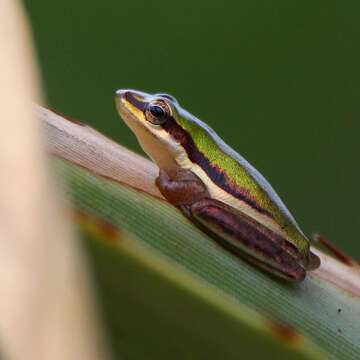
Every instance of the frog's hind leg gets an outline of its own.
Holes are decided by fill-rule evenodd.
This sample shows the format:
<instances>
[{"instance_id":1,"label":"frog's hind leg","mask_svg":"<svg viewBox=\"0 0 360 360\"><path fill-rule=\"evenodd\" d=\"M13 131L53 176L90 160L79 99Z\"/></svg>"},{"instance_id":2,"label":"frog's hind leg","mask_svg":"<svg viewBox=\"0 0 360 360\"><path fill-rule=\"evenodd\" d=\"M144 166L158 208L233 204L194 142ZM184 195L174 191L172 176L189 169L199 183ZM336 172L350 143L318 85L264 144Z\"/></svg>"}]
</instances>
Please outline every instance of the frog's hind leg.
<instances>
[{"instance_id":1,"label":"frog's hind leg","mask_svg":"<svg viewBox=\"0 0 360 360\"><path fill-rule=\"evenodd\" d=\"M269 272L273 274L289 281L298 282L304 280L306 273L305 269L301 266L296 256L288 251L288 242L284 239L253 219L242 213L220 202L213 199L205 198L192 205L190 209L191 217L204 230L222 246L234 254L243 258Z\"/></svg>"},{"instance_id":2,"label":"frog's hind leg","mask_svg":"<svg viewBox=\"0 0 360 360\"><path fill-rule=\"evenodd\" d=\"M290 281L298 282L303 280L306 274L305 270L301 267L297 250L293 245L255 220L236 210L216 200L210 198L206 187L198 177L189 170L179 170L170 177L164 170L160 170L156 184L163 196L171 203L179 207L183 214L190 218L193 222L225 248L236 255L244 258L265 270L275 275Z\"/></svg>"}]
</instances>

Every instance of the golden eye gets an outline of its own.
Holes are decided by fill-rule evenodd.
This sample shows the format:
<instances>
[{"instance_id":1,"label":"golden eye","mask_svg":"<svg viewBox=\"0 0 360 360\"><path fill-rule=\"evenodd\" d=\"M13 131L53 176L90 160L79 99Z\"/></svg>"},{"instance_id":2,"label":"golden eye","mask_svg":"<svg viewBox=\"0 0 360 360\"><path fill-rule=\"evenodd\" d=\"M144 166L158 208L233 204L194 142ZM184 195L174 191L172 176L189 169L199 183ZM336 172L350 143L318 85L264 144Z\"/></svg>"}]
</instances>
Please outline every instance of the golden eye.
<instances>
[{"instance_id":1,"label":"golden eye","mask_svg":"<svg viewBox=\"0 0 360 360\"><path fill-rule=\"evenodd\" d=\"M146 115L146 119L153 124L158 125L160 125L164 123L169 118L170 114L170 110L167 104L163 101L155 101L157 102L150 103L147 108L145 115Z\"/></svg>"}]
</instances>

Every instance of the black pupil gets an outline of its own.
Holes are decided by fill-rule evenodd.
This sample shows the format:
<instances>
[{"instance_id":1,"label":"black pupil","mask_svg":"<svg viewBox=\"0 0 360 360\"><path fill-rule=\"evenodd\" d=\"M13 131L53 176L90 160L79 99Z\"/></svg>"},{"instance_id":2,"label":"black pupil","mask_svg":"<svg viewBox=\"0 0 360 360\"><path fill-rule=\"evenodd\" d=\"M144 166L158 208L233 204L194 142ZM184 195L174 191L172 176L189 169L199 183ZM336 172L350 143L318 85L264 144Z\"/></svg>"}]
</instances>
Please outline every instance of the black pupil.
<instances>
[{"instance_id":1,"label":"black pupil","mask_svg":"<svg viewBox=\"0 0 360 360\"><path fill-rule=\"evenodd\" d=\"M150 107L150 111L153 116L160 119L165 117L165 112L163 108L157 105L151 105Z\"/></svg>"}]
</instances>

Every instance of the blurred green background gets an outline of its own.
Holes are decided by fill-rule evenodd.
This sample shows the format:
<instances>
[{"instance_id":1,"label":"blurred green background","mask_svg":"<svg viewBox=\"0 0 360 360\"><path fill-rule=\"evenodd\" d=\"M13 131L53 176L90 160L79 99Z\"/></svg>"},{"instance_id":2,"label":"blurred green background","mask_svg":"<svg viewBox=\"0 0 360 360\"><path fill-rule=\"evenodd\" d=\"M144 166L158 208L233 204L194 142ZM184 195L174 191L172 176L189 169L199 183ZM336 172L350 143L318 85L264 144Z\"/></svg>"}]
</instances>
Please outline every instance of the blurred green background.
<instances>
[{"instance_id":1,"label":"blurred green background","mask_svg":"<svg viewBox=\"0 0 360 360\"><path fill-rule=\"evenodd\" d=\"M279 0L209 1L138 1L106 0L101 2L64 0L57 2L41 0L26 0L26 5L32 23L47 99L51 107L60 112L88 123L117 141L136 151L141 152L133 135L119 119L114 109L113 95L116 88L134 88L150 92L168 92L175 96L186 109L207 122L232 146L244 156L268 178L308 234L317 231L328 237L355 258L360 259L360 243L357 231L360 199L359 133L360 63L360 2L353 0L344 2Z\"/></svg>"}]
</instances>

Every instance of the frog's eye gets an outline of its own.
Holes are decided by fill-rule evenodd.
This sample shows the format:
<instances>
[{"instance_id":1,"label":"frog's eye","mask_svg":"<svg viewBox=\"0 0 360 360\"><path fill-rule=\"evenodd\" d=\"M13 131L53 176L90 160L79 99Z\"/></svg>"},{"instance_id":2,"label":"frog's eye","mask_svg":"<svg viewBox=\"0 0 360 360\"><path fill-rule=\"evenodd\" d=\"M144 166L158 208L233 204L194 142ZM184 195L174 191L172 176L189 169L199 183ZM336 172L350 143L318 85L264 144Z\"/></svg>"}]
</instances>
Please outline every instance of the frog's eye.
<instances>
[{"instance_id":1,"label":"frog's eye","mask_svg":"<svg viewBox=\"0 0 360 360\"><path fill-rule=\"evenodd\" d=\"M146 119L148 121L152 123L152 124L159 125L164 123L170 117L171 113L168 105L163 101L158 101L154 102L151 102L148 106L145 113Z\"/></svg>"}]
</instances>

